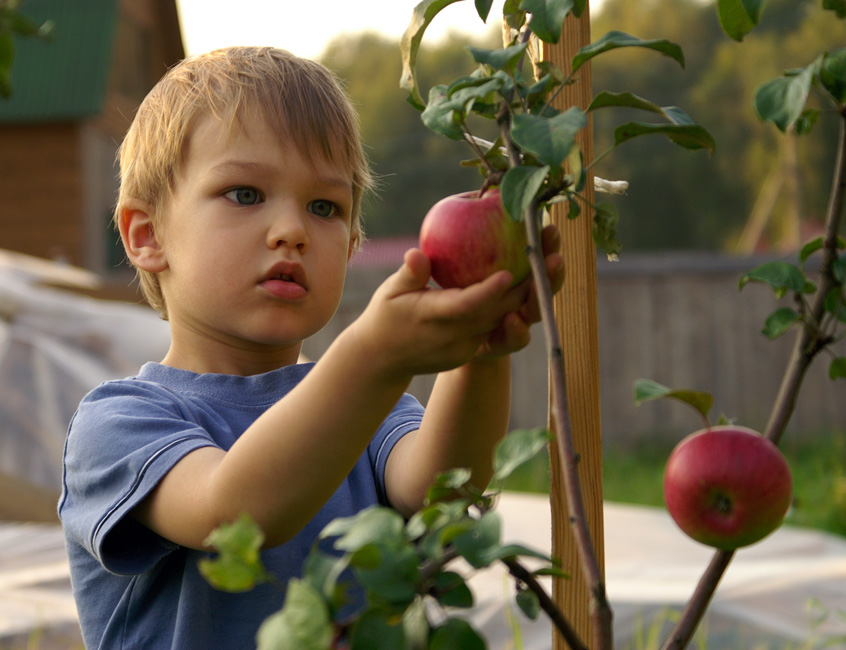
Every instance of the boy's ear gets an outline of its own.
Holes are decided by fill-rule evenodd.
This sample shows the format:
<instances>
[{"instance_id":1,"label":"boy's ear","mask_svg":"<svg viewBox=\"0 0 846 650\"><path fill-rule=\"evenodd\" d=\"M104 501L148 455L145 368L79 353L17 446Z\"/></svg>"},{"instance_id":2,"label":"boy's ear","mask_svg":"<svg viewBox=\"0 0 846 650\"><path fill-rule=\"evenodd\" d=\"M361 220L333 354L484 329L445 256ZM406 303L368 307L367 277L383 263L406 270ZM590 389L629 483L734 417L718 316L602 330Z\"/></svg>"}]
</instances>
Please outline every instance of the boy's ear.
<instances>
[{"instance_id":1,"label":"boy's ear","mask_svg":"<svg viewBox=\"0 0 846 650\"><path fill-rule=\"evenodd\" d=\"M350 238L350 240L348 248L347 263L349 263L356 249L356 246L358 242L358 238L359 238L357 234L353 233Z\"/></svg>"},{"instance_id":2,"label":"boy's ear","mask_svg":"<svg viewBox=\"0 0 846 650\"><path fill-rule=\"evenodd\" d=\"M139 269L153 273L164 271L168 267L165 253L156 236L152 221L152 206L141 200L132 198L124 201L120 207L118 227L127 255L134 266Z\"/></svg>"}]
</instances>

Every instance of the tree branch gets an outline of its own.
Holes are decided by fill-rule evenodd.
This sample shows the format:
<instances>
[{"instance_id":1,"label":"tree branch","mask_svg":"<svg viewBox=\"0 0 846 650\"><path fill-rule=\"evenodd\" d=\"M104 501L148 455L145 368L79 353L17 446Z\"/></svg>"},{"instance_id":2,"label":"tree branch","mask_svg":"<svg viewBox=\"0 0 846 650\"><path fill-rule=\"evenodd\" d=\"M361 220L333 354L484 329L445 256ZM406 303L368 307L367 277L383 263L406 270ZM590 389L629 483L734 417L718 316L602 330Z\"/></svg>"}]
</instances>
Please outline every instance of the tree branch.
<instances>
[{"instance_id":1,"label":"tree branch","mask_svg":"<svg viewBox=\"0 0 846 650\"><path fill-rule=\"evenodd\" d=\"M764 435L776 444L779 442L794 411L798 395L806 373L813 360L831 341L822 338L822 331L806 322L796 336L793 352L772 409ZM846 193L846 112L840 126L840 136L830 198L827 212L820 283L811 308L811 322L820 323L825 310L825 301L829 291L839 286L833 270L837 255L837 242L842 223ZM672 634L665 644L662 650L680 650L687 647L719 583L733 556L734 551L717 551L699 582L693 596L686 606Z\"/></svg>"},{"instance_id":2,"label":"tree branch","mask_svg":"<svg viewBox=\"0 0 846 650\"><path fill-rule=\"evenodd\" d=\"M572 650L589 650L572 627L561 611L533 575L514 558L501 559L508 569L510 574L525 584L527 588L537 596L541 607L561 634Z\"/></svg>"}]
</instances>

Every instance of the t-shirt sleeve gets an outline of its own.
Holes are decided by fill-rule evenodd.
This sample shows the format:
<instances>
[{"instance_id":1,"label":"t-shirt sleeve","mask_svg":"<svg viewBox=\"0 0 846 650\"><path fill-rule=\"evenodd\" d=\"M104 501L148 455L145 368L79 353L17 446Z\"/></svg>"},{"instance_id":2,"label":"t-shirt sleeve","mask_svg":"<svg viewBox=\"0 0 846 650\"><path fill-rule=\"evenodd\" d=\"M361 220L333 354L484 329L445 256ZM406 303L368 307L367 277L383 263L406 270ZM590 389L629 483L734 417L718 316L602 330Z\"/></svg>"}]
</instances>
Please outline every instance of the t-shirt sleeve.
<instances>
[{"instance_id":1,"label":"t-shirt sleeve","mask_svg":"<svg viewBox=\"0 0 846 650\"><path fill-rule=\"evenodd\" d=\"M388 457L395 444L406 434L419 429L424 413L424 408L416 398L409 394L404 394L389 415L382 424L374 437L368 449L369 458L376 481L378 497L380 505L389 505L386 489L385 478L385 470Z\"/></svg>"},{"instance_id":2,"label":"t-shirt sleeve","mask_svg":"<svg viewBox=\"0 0 846 650\"><path fill-rule=\"evenodd\" d=\"M178 402L144 382L127 380L103 384L86 396L73 418L69 428L64 455L63 490L59 505L59 513L66 535L76 541L101 562L106 569L116 574L133 575L142 573L176 546L126 515L144 499L172 467L188 453L202 447L217 445L204 429L182 415Z\"/></svg>"}]
</instances>

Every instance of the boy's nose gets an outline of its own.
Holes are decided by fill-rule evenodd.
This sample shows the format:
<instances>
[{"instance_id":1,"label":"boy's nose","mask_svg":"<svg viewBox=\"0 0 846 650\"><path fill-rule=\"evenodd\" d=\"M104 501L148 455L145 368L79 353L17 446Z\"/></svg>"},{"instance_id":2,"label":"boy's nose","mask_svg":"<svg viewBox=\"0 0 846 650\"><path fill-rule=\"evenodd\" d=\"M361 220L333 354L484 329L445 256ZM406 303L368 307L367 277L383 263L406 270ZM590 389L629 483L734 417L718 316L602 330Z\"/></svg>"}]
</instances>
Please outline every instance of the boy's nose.
<instances>
[{"instance_id":1,"label":"boy's nose","mask_svg":"<svg viewBox=\"0 0 846 650\"><path fill-rule=\"evenodd\" d=\"M267 244L269 248L273 249L285 246L303 251L308 245L308 235L305 222L304 217L295 211L286 210L283 214L277 215L267 233Z\"/></svg>"}]
</instances>

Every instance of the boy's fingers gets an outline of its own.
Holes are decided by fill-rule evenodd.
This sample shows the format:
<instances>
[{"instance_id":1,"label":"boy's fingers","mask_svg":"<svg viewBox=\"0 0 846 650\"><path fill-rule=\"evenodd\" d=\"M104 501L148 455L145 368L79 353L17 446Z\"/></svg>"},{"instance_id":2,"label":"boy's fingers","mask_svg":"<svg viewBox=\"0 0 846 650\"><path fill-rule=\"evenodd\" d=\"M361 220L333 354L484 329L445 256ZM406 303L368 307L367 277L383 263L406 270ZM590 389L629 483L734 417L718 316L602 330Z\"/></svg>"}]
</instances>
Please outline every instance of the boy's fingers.
<instances>
[{"instance_id":1,"label":"boy's fingers","mask_svg":"<svg viewBox=\"0 0 846 650\"><path fill-rule=\"evenodd\" d=\"M504 313L515 310L519 307L520 299L518 295L519 291L510 289L513 277L509 271L498 271L482 281L460 290L460 302L455 303L460 312L474 313L479 310L486 311L488 307Z\"/></svg>"},{"instance_id":2,"label":"boy's fingers","mask_svg":"<svg viewBox=\"0 0 846 650\"><path fill-rule=\"evenodd\" d=\"M557 293L562 288L565 276L564 257L559 253L552 253L547 257L545 262L551 288L553 293Z\"/></svg>"},{"instance_id":3,"label":"boy's fingers","mask_svg":"<svg viewBox=\"0 0 846 650\"><path fill-rule=\"evenodd\" d=\"M548 255L554 253L559 252L561 247L561 235L559 229L554 225L546 225L541 232L541 247L544 255Z\"/></svg>"},{"instance_id":4,"label":"boy's fingers","mask_svg":"<svg viewBox=\"0 0 846 650\"><path fill-rule=\"evenodd\" d=\"M430 278L431 266L428 258L420 249L412 248L405 252L402 266L388 279L390 295L397 295L415 291L425 288Z\"/></svg>"}]
</instances>

